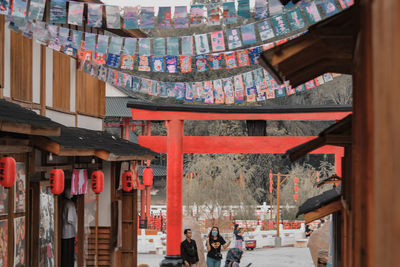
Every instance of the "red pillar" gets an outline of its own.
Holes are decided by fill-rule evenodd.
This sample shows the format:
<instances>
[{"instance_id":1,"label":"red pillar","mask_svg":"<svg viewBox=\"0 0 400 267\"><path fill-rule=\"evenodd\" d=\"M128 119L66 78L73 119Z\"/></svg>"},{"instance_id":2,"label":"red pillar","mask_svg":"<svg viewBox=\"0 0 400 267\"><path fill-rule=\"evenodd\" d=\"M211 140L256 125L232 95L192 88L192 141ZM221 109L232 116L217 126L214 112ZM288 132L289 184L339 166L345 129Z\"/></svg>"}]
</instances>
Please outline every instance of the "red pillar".
<instances>
[{"instance_id":1,"label":"red pillar","mask_svg":"<svg viewBox=\"0 0 400 267\"><path fill-rule=\"evenodd\" d=\"M129 140L129 126L130 118L124 118L124 139Z\"/></svg>"},{"instance_id":2,"label":"red pillar","mask_svg":"<svg viewBox=\"0 0 400 267\"><path fill-rule=\"evenodd\" d=\"M342 153L335 153L335 169L336 175L337 175L342 178Z\"/></svg>"},{"instance_id":3,"label":"red pillar","mask_svg":"<svg viewBox=\"0 0 400 267\"><path fill-rule=\"evenodd\" d=\"M182 212L183 168L183 120L172 120L168 122L167 161L167 190L166 194L167 202L167 249L166 254L169 256L180 256L180 247L182 232Z\"/></svg>"},{"instance_id":4,"label":"red pillar","mask_svg":"<svg viewBox=\"0 0 400 267\"><path fill-rule=\"evenodd\" d=\"M141 202L140 215L140 219L145 219L145 199L146 201L145 196L145 190L143 189L144 190L140 190Z\"/></svg>"},{"instance_id":5,"label":"red pillar","mask_svg":"<svg viewBox=\"0 0 400 267\"><path fill-rule=\"evenodd\" d=\"M146 186L146 190L145 188L146 194L146 218L148 223L149 223L151 218L150 217L151 214L150 213L151 196L150 191L150 186ZM143 191L144 193L144 190Z\"/></svg>"}]
</instances>

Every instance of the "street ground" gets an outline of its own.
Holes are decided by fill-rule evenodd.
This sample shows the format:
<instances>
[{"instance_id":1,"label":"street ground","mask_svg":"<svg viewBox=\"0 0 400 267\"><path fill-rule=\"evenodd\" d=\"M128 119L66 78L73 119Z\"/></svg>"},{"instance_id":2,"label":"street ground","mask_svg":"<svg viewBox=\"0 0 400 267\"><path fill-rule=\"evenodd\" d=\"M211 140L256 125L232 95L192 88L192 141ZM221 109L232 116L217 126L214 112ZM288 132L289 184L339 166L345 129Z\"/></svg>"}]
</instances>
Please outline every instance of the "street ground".
<instances>
[{"instance_id":1,"label":"street ground","mask_svg":"<svg viewBox=\"0 0 400 267\"><path fill-rule=\"evenodd\" d=\"M257 249L253 251L244 251L244 252L240 266L247 266L250 262L252 267L314 267L311 257L310 253L308 248L300 248L286 247L284 248L277 248ZM164 255L146 254L138 254L138 264L146 264L150 267L158 267L160 262L163 259ZM222 254L224 254L223 263L225 263L226 251ZM225 266L222 263L221 267Z\"/></svg>"}]
</instances>

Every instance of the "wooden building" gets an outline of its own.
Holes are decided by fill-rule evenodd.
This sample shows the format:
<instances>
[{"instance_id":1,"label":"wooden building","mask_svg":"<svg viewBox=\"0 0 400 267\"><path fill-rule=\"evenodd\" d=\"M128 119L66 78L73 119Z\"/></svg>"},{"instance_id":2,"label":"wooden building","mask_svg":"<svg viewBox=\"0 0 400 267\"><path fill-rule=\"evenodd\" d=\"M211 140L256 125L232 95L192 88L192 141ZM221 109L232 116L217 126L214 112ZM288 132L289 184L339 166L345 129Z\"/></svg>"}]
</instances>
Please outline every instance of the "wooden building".
<instances>
[{"instance_id":1,"label":"wooden building","mask_svg":"<svg viewBox=\"0 0 400 267\"><path fill-rule=\"evenodd\" d=\"M400 146L398 139L400 135L399 103L400 95L398 88L400 81L400 33L398 29L400 17L400 2L396 0L375 1L369 0L355 0L354 7L311 27L304 36L276 48L270 53L264 53L263 65L271 70L275 70L275 77L283 79L289 79L294 86L317 76L323 71L353 74L353 110L351 143L345 154L342 190L343 213L347 215L342 220L343 225L341 235L344 240L341 255L341 266L398 266L398 252L400 248L400 198L398 192L400 186L398 157Z\"/></svg>"},{"instance_id":2,"label":"wooden building","mask_svg":"<svg viewBox=\"0 0 400 267\"><path fill-rule=\"evenodd\" d=\"M155 153L142 147L101 132L104 128L106 84L78 69L78 63L76 59L50 49L9 29L2 14L0 22L0 112L9 104L14 104L36 113L37 117L49 124L44 127L18 122L17 129L23 129L22 133L14 130L15 123L0 123L0 156L7 154L12 156L25 167L26 181L25 189L26 197L24 213L15 213L13 209L9 209L7 215L0 214L0 225L3 218L8 220L7 266L13 266L15 248L13 224L14 217L24 217L26 227L25 236L25 266L49 266L43 261L45 252L40 249L51 244L41 237L43 229L49 229L48 220L55 231L51 235L54 248L48 250L49 260L54 262L55 266L60 266L60 211L63 196L53 196L48 189L48 173L55 166L64 170L68 182L74 169L82 168L87 169L89 173L96 168L102 169L105 175L105 190L99 197L98 232L95 231L92 216L96 216L95 197L89 188L87 194L74 197L78 213L77 266L136 266L137 226L137 192L123 193L119 186L121 171L134 167L137 162L154 158ZM106 28L98 32L111 31L121 36L141 37L145 35L137 30L110 30ZM45 228L40 213L44 200L55 205L46 205L54 209L52 215L47 214ZM13 198L12 188L7 198ZM16 144L14 140L16 135L20 139ZM95 0L89 2L100 2Z\"/></svg>"}]
</instances>

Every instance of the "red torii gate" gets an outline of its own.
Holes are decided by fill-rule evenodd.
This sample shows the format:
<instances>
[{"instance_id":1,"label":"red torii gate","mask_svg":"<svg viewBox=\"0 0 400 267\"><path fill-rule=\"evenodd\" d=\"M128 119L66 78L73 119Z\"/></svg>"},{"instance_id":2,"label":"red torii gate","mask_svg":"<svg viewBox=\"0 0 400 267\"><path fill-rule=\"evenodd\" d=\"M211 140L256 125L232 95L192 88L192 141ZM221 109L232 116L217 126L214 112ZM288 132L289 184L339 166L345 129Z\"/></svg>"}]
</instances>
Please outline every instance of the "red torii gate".
<instances>
[{"instance_id":1,"label":"red torii gate","mask_svg":"<svg viewBox=\"0 0 400 267\"><path fill-rule=\"evenodd\" d=\"M184 120L319 120L338 120L342 119L351 113L351 107L313 107L291 108L239 107L217 108L213 106L191 106L187 105L175 106L156 105L151 103L147 104L127 103L131 111L133 120L154 121L166 121L167 136L139 136L139 144L160 153L167 153L167 255L160 266L181 266L180 253L180 246L182 231L183 153L242 153L265 154L284 154L289 149L304 143L314 138L313 136L242 136L238 137L226 136L183 136ZM335 146L326 146L313 151L314 154L335 154L336 173L341 176L341 157L343 157L343 148Z\"/></svg>"}]
</instances>

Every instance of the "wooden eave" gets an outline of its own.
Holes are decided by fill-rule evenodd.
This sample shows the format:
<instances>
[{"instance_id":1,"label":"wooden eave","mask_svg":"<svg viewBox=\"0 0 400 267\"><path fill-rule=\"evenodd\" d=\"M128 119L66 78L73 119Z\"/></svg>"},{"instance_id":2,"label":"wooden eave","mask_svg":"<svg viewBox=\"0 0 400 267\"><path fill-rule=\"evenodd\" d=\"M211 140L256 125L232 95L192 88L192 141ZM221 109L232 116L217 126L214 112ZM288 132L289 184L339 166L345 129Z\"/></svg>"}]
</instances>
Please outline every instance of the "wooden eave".
<instances>
[{"instance_id":1,"label":"wooden eave","mask_svg":"<svg viewBox=\"0 0 400 267\"><path fill-rule=\"evenodd\" d=\"M59 136L60 134L60 127L55 126L43 127L31 125L29 124L21 123L6 121L0 121L0 131L23 134L31 135L52 136Z\"/></svg>"},{"instance_id":2,"label":"wooden eave","mask_svg":"<svg viewBox=\"0 0 400 267\"><path fill-rule=\"evenodd\" d=\"M290 82L293 87L297 86L327 72L352 74L353 54L356 38L354 32L352 7L346 10L332 17L318 23L310 27L307 33L295 39L269 50L263 52L260 58L260 64L269 71L278 83L282 83L286 80Z\"/></svg>"},{"instance_id":3,"label":"wooden eave","mask_svg":"<svg viewBox=\"0 0 400 267\"><path fill-rule=\"evenodd\" d=\"M322 207L308 213L304 214L305 222L307 224L314 221L322 218L335 212L342 210L343 207L342 204L341 200L339 199Z\"/></svg>"},{"instance_id":4,"label":"wooden eave","mask_svg":"<svg viewBox=\"0 0 400 267\"><path fill-rule=\"evenodd\" d=\"M104 160L109 161L122 161L141 160L151 160L155 158L153 155L117 155L104 150L96 150L95 152L95 156Z\"/></svg>"},{"instance_id":5,"label":"wooden eave","mask_svg":"<svg viewBox=\"0 0 400 267\"><path fill-rule=\"evenodd\" d=\"M6 137L0 137L0 153L3 154L24 153L31 152L32 150L29 139L21 139Z\"/></svg>"}]
</instances>

